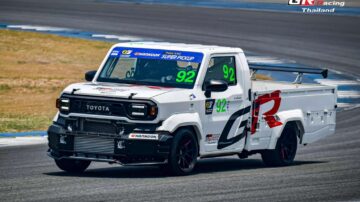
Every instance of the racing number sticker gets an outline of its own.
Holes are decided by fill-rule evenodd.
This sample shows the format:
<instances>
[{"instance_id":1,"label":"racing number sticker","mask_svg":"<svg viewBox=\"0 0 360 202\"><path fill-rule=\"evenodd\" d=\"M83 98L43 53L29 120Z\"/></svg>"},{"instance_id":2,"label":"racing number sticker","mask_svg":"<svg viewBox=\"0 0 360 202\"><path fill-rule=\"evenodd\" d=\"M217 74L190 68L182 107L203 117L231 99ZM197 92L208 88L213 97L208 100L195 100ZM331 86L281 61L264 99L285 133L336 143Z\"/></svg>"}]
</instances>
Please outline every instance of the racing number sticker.
<instances>
[{"instance_id":1,"label":"racing number sticker","mask_svg":"<svg viewBox=\"0 0 360 202\"><path fill-rule=\"evenodd\" d=\"M235 81L235 71L233 67L229 67L225 64L224 66L223 64L223 70L224 78L230 81L231 82Z\"/></svg>"},{"instance_id":2,"label":"racing number sticker","mask_svg":"<svg viewBox=\"0 0 360 202\"><path fill-rule=\"evenodd\" d=\"M207 99L205 103L205 114L208 115L213 113L213 109L215 101L215 99Z\"/></svg>"},{"instance_id":3,"label":"racing number sticker","mask_svg":"<svg viewBox=\"0 0 360 202\"><path fill-rule=\"evenodd\" d=\"M182 70L177 73L177 75L176 82L180 82L179 83L183 82L188 83L192 83L194 82L194 78L196 74L194 70L188 71Z\"/></svg>"},{"instance_id":4,"label":"racing number sticker","mask_svg":"<svg viewBox=\"0 0 360 202\"><path fill-rule=\"evenodd\" d=\"M227 110L227 103L228 103L226 99L218 99L216 102L216 112L220 113L222 112L226 112Z\"/></svg>"},{"instance_id":5,"label":"racing number sticker","mask_svg":"<svg viewBox=\"0 0 360 202\"><path fill-rule=\"evenodd\" d=\"M228 111L228 107L229 103L225 98L223 99L219 99L215 101L215 99L207 99L205 103L205 111L207 115L210 114L212 114L213 108L215 105L216 107L216 112L218 113L222 113Z\"/></svg>"}]
</instances>

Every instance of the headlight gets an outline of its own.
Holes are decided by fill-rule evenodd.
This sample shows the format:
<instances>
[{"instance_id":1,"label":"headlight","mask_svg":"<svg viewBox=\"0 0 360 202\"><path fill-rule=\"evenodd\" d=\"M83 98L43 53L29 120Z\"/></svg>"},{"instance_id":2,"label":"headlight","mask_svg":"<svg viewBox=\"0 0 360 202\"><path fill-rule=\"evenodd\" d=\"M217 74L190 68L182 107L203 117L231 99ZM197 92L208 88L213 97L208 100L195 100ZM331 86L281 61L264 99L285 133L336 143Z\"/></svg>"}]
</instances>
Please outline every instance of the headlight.
<instances>
[{"instance_id":1,"label":"headlight","mask_svg":"<svg viewBox=\"0 0 360 202\"><path fill-rule=\"evenodd\" d=\"M145 104L130 104L130 107L129 111L131 116L138 117L145 117L147 114L147 105Z\"/></svg>"},{"instance_id":2,"label":"headlight","mask_svg":"<svg viewBox=\"0 0 360 202\"><path fill-rule=\"evenodd\" d=\"M56 108L57 108L61 111L69 111L70 107L70 100L67 98L58 98L56 101Z\"/></svg>"},{"instance_id":3,"label":"headlight","mask_svg":"<svg viewBox=\"0 0 360 202\"><path fill-rule=\"evenodd\" d=\"M142 118L150 117L152 118L156 116L157 114L157 107L155 106L150 106L146 104L134 103L129 105L129 115L133 117Z\"/></svg>"}]
</instances>

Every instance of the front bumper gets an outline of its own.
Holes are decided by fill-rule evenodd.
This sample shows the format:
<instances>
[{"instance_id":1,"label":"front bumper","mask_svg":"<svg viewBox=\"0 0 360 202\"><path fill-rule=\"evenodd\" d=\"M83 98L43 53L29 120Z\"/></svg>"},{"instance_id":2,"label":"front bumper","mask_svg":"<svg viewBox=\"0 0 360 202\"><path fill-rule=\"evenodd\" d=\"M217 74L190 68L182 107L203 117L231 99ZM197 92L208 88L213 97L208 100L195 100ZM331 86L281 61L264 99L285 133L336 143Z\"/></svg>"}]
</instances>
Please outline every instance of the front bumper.
<instances>
[{"instance_id":1,"label":"front bumper","mask_svg":"<svg viewBox=\"0 0 360 202\"><path fill-rule=\"evenodd\" d=\"M124 165L153 164L162 164L167 163L169 153L173 138L168 132L145 132L142 134L157 134L159 138L153 139L135 139L129 138L129 134L118 135L105 133L79 132L68 131L62 126L53 123L48 130L48 136L49 146L48 155L55 159L76 159L117 163Z\"/></svg>"}]
</instances>

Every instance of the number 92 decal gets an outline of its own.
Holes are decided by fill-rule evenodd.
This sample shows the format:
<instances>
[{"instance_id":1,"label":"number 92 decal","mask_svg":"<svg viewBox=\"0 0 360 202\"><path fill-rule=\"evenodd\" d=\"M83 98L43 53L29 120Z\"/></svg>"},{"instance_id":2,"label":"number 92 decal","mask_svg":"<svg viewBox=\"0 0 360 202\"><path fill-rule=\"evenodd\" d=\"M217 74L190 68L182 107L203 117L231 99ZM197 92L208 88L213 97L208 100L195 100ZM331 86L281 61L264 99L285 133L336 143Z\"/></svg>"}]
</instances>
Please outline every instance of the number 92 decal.
<instances>
[{"instance_id":1,"label":"number 92 decal","mask_svg":"<svg viewBox=\"0 0 360 202\"><path fill-rule=\"evenodd\" d=\"M217 100L216 101L216 112L220 113L225 112L227 111L227 107L228 101L225 99L219 99Z\"/></svg>"},{"instance_id":2,"label":"number 92 decal","mask_svg":"<svg viewBox=\"0 0 360 202\"><path fill-rule=\"evenodd\" d=\"M176 82L180 83L184 82L185 83L194 83L194 78L196 74L197 73L193 70L189 71L182 70L177 73L177 75Z\"/></svg>"}]
</instances>

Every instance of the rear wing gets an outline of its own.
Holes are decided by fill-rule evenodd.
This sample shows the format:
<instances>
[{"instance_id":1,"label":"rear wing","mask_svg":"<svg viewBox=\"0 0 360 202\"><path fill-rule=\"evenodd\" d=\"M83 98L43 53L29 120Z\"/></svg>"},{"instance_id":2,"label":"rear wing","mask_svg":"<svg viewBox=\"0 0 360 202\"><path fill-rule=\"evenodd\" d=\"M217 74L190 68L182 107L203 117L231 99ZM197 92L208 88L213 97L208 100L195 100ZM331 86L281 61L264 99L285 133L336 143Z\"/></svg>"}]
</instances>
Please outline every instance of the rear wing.
<instances>
[{"instance_id":1,"label":"rear wing","mask_svg":"<svg viewBox=\"0 0 360 202\"><path fill-rule=\"evenodd\" d=\"M255 75L258 70L273 71L289 72L293 72L298 73L298 74L294 82L295 83L301 83L303 74L320 74L324 77L322 78L327 78L328 74L328 69L321 68L303 67L283 66L278 65L274 65L255 63L249 63L249 67L252 71L251 76L254 80L255 76Z\"/></svg>"}]
</instances>

